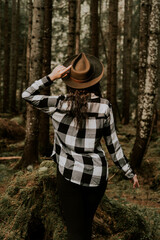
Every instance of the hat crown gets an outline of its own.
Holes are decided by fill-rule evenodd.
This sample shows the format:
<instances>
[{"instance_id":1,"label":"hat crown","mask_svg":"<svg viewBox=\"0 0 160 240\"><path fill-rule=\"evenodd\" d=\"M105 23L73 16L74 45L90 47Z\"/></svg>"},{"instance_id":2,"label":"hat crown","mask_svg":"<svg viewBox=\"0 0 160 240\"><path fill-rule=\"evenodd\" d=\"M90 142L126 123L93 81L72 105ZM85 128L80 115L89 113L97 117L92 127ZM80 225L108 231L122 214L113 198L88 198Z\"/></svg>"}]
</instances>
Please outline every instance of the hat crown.
<instances>
[{"instance_id":1,"label":"hat crown","mask_svg":"<svg viewBox=\"0 0 160 240\"><path fill-rule=\"evenodd\" d=\"M71 68L71 75L73 79L76 79L76 81L83 82L88 80L91 76L93 72L93 68L90 63L85 54L86 53L80 53L71 63L72 67Z\"/></svg>"},{"instance_id":2,"label":"hat crown","mask_svg":"<svg viewBox=\"0 0 160 240\"><path fill-rule=\"evenodd\" d=\"M77 89L81 89L88 88L94 85L100 81L102 77L104 72L104 68L102 63L99 60L99 59L92 55L88 54L82 53L72 56L65 61L63 65L66 67L70 66L68 65L72 65L72 66L70 70L70 74L62 78L66 85L67 85L70 87Z\"/></svg>"}]
</instances>

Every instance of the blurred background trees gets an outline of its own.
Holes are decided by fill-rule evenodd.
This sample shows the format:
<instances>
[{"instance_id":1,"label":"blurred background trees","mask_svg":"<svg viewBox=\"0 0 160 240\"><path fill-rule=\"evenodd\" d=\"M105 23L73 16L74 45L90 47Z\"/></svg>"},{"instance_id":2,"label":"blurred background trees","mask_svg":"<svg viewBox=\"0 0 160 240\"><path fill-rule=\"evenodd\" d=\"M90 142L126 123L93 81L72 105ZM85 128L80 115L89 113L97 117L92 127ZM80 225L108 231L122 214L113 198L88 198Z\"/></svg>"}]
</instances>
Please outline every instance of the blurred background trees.
<instances>
[{"instance_id":1,"label":"blurred background trees","mask_svg":"<svg viewBox=\"0 0 160 240\"><path fill-rule=\"evenodd\" d=\"M26 141L23 158L24 165L38 161L38 141L40 154L47 155L49 143L49 120L47 116L42 115L38 117L38 112L27 106L21 99L21 93L26 87L34 81L49 73L52 68L59 64L63 63L67 57L83 51L94 55L100 58L104 65L104 76L101 82L103 96L108 98L112 103L116 122L124 124L134 123L137 128L137 138L131 156L132 163L135 168L139 167L147 148L153 129L159 133L159 122L160 106L158 102L160 93L158 82L160 75L160 71L158 71L160 64L160 37L159 9L158 0L140 0L119 0L114 1L106 0L55 0L51 1L47 0L0 0L0 109L1 113L15 115L27 112ZM54 84L53 94L65 93L65 87L62 81L60 80ZM39 118L41 119L40 124L44 126L38 134L39 124ZM46 89L43 94L50 94L50 89ZM146 134L142 135L143 130Z\"/></svg>"}]
</instances>

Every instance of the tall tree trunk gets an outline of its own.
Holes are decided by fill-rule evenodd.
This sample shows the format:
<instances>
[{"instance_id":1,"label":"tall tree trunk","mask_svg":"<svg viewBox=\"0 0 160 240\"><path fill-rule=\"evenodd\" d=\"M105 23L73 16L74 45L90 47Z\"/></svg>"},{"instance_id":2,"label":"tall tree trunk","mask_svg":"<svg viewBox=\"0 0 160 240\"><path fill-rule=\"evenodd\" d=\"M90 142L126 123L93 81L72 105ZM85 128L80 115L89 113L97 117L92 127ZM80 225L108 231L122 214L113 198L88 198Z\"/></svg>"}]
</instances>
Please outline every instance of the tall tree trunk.
<instances>
[{"instance_id":1,"label":"tall tree trunk","mask_svg":"<svg viewBox=\"0 0 160 240\"><path fill-rule=\"evenodd\" d=\"M29 82L29 71L30 67L31 51L31 44L32 28L32 0L28 0L28 26L27 41L26 57L26 86L24 87L27 87Z\"/></svg>"},{"instance_id":2,"label":"tall tree trunk","mask_svg":"<svg viewBox=\"0 0 160 240\"><path fill-rule=\"evenodd\" d=\"M140 7L140 18L139 37L139 62L138 81L138 95L137 114L137 121L136 136L136 140L134 146L132 150L131 157L131 163L134 167L138 164L134 162L136 161L134 158L136 153L134 153L132 152L136 150L136 145L138 140L140 137L140 122L142 115L143 106L144 96L145 82L146 78L147 60L148 51L149 27L149 18L151 6L150 4L150 0L141 0Z\"/></svg>"},{"instance_id":3,"label":"tall tree trunk","mask_svg":"<svg viewBox=\"0 0 160 240\"><path fill-rule=\"evenodd\" d=\"M90 20L91 26L91 54L97 57L99 57L99 24L98 7L98 0L91 0L90 10L91 14L91 22Z\"/></svg>"},{"instance_id":4,"label":"tall tree trunk","mask_svg":"<svg viewBox=\"0 0 160 240\"><path fill-rule=\"evenodd\" d=\"M2 29L2 18L3 20L2 15L2 0L0 0L0 113L2 110L2 90L1 92L2 88L2 34L3 36Z\"/></svg>"},{"instance_id":5,"label":"tall tree trunk","mask_svg":"<svg viewBox=\"0 0 160 240\"><path fill-rule=\"evenodd\" d=\"M68 53L67 51L68 57L69 57L75 54L75 47L76 31L76 0L69 0L69 25L68 42Z\"/></svg>"},{"instance_id":6,"label":"tall tree trunk","mask_svg":"<svg viewBox=\"0 0 160 240\"><path fill-rule=\"evenodd\" d=\"M52 23L52 1L50 0L46 0L44 4L44 28L43 47L43 62L42 75L44 76L50 73L51 69L50 70L51 58L51 43ZM50 156L51 154L51 152L49 150L49 116L46 114L41 112L40 115L40 119L39 138L39 151L41 155L46 156ZM42 94L49 95L50 95L50 89L49 87L44 90L43 90Z\"/></svg>"},{"instance_id":7,"label":"tall tree trunk","mask_svg":"<svg viewBox=\"0 0 160 240\"><path fill-rule=\"evenodd\" d=\"M101 24L102 19L101 15L102 17L102 0L100 0L99 5L100 12L99 13L99 28L101 40L102 43L100 44L102 44L103 52L105 56L106 60L106 63L108 63L108 59L106 47L106 42L104 38L104 35Z\"/></svg>"},{"instance_id":8,"label":"tall tree trunk","mask_svg":"<svg viewBox=\"0 0 160 240\"><path fill-rule=\"evenodd\" d=\"M5 0L4 13L4 64L3 81L3 112L9 112L9 82L10 76L9 72L10 60L10 45L9 22L8 0Z\"/></svg>"},{"instance_id":9,"label":"tall tree trunk","mask_svg":"<svg viewBox=\"0 0 160 240\"><path fill-rule=\"evenodd\" d=\"M132 50L131 52L132 38L132 0L125 0L125 5L124 24L124 39L123 54L124 52L123 61L123 103L122 120L123 124L128 124L129 122L130 110L129 112L130 104L130 88L131 70L131 58Z\"/></svg>"},{"instance_id":10,"label":"tall tree trunk","mask_svg":"<svg viewBox=\"0 0 160 240\"><path fill-rule=\"evenodd\" d=\"M159 137L160 135L160 47L159 47L158 60L158 89L157 104L157 120L156 118L157 122L157 133ZM159 46L160 46L160 33L159 35Z\"/></svg>"},{"instance_id":11,"label":"tall tree trunk","mask_svg":"<svg viewBox=\"0 0 160 240\"><path fill-rule=\"evenodd\" d=\"M16 51L16 60L15 58L16 64L16 72L15 70L16 79L15 94L15 111L13 112L18 112L19 110L19 106L16 105L17 104L17 100L20 100L17 97L17 90L18 90L22 87L19 87L19 75L18 77L19 71L18 72L19 66L19 54L20 48L19 44L17 44ZM21 21L20 6L21 8L20 4L20 0L17 0L16 18L16 39L17 43L21 41L20 34L20 25ZM22 57L22 62L23 62L23 55ZM24 46L23 46L24 48L26 47ZM26 64L24 63L22 63L22 64ZM21 86L21 81L20 84ZM24 42L23 43L24 45Z\"/></svg>"},{"instance_id":12,"label":"tall tree trunk","mask_svg":"<svg viewBox=\"0 0 160 240\"><path fill-rule=\"evenodd\" d=\"M80 50L80 34L81 18L81 0L77 0L76 9L76 42L75 53L78 54L79 54Z\"/></svg>"},{"instance_id":13,"label":"tall tree trunk","mask_svg":"<svg viewBox=\"0 0 160 240\"><path fill-rule=\"evenodd\" d=\"M117 67L117 43L118 25L118 0L113 1L111 0L109 2L109 25L108 44L108 55L107 74L107 97L108 99L111 103L113 107L113 111L115 120L116 122L116 89L117 73L116 75Z\"/></svg>"},{"instance_id":14,"label":"tall tree trunk","mask_svg":"<svg viewBox=\"0 0 160 240\"><path fill-rule=\"evenodd\" d=\"M149 137L151 134L151 129L154 114L155 106L155 102L157 90L158 76L157 77L158 69L158 49L159 45L158 37L159 33L160 17L159 19L160 13L160 9L159 0L153 0L152 5L151 12L149 20L149 36L148 51L147 62L146 77L144 86L143 99L142 105L140 109L142 109L139 124L139 130L136 137L135 144L134 144L131 156L131 163L134 168L138 169L141 165L143 157L147 149L146 149Z\"/></svg>"},{"instance_id":15,"label":"tall tree trunk","mask_svg":"<svg viewBox=\"0 0 160 240\"><path fill-rule=\"evenodd\" d=\"M20 93L20 100L19 109L21 112L22 108L24 113L26 112L26 104L25 102L21 100L21 92L23 92L23 90L27 88L29 81L29 74L31 55L31 45L32 21L32 0L28 0L25 5L26 16L27 14L28 16L25 22L28 28L27 35L25 35L24 40L24 46L25 46L23 50L23 61L22 72L22 76L20 77L21 81L21 83L20 88L21 86Z\"/></svg>"},{"instance_id":16,"label":"tall tree trunk","mask_svg":"<svg viewBox=\"0 0 160 240\"><path fill-rule=\"evenodd\" d=\"M10 93L10 106L11 112L16 112L16 96L17 78L17 45L18 47L17 40L17 23L16 0L12 0L12 18L11 35L11 41L10 58Z\"/></svg>"},{"instance_id":17,"label":"tall tree trunk","mask_svg":"<svg viewBox=\"0 0 160 240\"><path fill-rule=\"evenodd\" d=\"M18 102L19 100L19 107L18 105L19 111L20 112L21 112L23 108L24 102L23 100L22 102L22 93L24 89L24 85L26 84L26 50L27 40L26 36L24 36L23 43L24 49L23 47L22 63L22 68L21 75L19 76L21 80L20 83L19 94L18 98L19 96Z\"/></svg>"},{"instance_id":18,"label":"tall tree trunk","mask_svg":"<svg viewBox=\"0 0 160 240\"><path fill-rule=\"evenodd\" d=\"M33 5L33 15L32 30L31 51L31 63L30 67L29 84L32 84L36 79L40 79L42 76L42 55L43 43L43 26L44 8L43 1L39 0L34 0ZM24 167L30 164L34 164L38 162L38 143L39 117L38 110L37 110L30 105L28 105L27 108L27 115L26 134L25 145L23 154L21 162L20 161L19 166L21 165Z\"/></svg>"},{"instance_id":19,"label":"tall tree trunk","mask_svg":"<svg viewBox=\"0 0 160 240\"><path fill-rule=\"evenodd\" d=\"M150 0L141 0L140 9L140 21L139 40L139 63L138 82L138 96L137 123L137 132L140 130L138 130L140 119L141 119L142 107L144 95L145 80L146 76L147 62L148 49L148 45L149 31L148 33L149 25L149 18L151 7Z\"/></svg>"}]
</instances>

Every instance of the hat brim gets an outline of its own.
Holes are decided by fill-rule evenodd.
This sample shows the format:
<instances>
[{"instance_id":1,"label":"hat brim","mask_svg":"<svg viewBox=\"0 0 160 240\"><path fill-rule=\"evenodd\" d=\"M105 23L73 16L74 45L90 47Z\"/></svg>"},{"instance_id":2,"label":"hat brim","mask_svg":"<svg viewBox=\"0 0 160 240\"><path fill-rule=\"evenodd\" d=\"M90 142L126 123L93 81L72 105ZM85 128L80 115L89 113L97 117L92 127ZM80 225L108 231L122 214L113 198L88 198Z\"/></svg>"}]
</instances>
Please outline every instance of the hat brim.
<instances>
[{"instance_id":1,"label":"hat brim","mask_svg":"<svg viewBox=\"0 0 160 240\"><path fill-rule=\"evenodd\" d=\"M66 85L72 88L78 89L82 89L90 87L94 85L100 81L103 76L104 70L103 64L99 61L99 59L94 56L87 54L86 55L91 65L92 64L94 67L94 73L92 74L92 78L88 81L81 83L83 82L78 82L71 79L69 73L66 77L62 78L62 79ZM70 65L73 59L77 57L79 55L74 55L66 60L63 64L66 67Z\"/></svg>"}]
</instances>

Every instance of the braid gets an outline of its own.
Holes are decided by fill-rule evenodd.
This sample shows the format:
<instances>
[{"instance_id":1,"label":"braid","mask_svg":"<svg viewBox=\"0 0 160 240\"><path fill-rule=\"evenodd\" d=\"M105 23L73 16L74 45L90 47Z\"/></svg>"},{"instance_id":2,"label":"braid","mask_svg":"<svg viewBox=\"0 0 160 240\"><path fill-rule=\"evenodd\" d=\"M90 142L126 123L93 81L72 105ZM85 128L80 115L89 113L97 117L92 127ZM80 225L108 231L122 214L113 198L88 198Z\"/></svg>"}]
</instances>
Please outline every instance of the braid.
<instances>
[{"instance_id":1,"label":"braid","mask_svg":"<svg viewBox=\"0 0 160 240\"><path fill-rule=\"evenodd\" d=\"M91 95L91 93L94 93L100 97L101 97L100 84L98 83L93 86L89 88L83 89L74 89L67 86L67 91L68 93L66 101L68 101L68 107L70 110L70 115L75 118L77 125L77 127L82 128L82 123L84 118L85 120L88 116L87 115L88 105L88 101Z\"/></svg>"}]
</instances>

